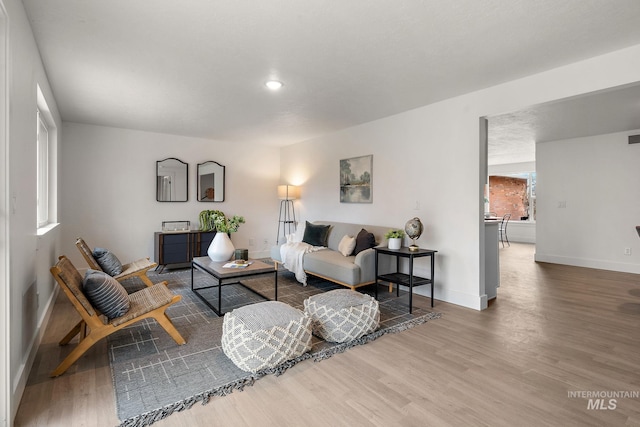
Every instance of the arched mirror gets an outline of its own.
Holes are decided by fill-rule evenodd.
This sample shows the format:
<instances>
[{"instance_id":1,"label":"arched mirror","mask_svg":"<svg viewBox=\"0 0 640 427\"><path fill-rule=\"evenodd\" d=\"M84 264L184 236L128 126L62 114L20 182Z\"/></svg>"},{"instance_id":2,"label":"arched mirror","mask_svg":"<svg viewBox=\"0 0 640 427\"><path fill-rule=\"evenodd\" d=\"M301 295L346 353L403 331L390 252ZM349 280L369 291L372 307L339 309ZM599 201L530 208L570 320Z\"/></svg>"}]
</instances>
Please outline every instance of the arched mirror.
<instances>
[{"instance_id":1,"label":"arched mirror","mask_svg":"<svg viewBox=\"0 0 640 427\"><path fill-rule=\"evenodd\" d=\"M176 158L167 158L156 162L156 200L160 202L186 202L188 199L188 164Z\"/></svg>"},{"instance_id":2,"label":"arched mirror","mask_svg":"<svg viewBox=\"0 0 640 427\"><path fill-rule=\"evenodd\" d=\"M225 198L225 167L214 161L208 161L197 165L197 200L203 202L223 202Z\"/></svg>"}]
</instances>

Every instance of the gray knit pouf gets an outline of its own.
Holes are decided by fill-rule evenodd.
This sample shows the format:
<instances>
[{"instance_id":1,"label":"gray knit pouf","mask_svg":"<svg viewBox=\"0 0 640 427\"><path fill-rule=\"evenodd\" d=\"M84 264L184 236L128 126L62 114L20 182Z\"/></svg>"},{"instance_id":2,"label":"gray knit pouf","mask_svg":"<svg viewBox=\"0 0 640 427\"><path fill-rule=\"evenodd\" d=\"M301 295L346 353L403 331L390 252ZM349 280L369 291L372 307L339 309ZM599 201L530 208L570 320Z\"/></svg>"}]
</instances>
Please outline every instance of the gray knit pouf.
<instances>
[{"instance_id":1,"label":"gray knit pouf","mask_svg":"<svg viewBox=\"0 0 640 427\"><path fill-rule=\"evenodd\" d=\"M224 316L221 342L224 353L242 370L254 373L262 369L275 367L281 363L295 358L310 350L311 346L311 319L303 312L284 303L275 301L267 301L235 309Z\"/></svg>"},{"instance_id":2,"label":"gray knit pouf","mask_svg":"<svg viewBox=\"0 0 640 427\"><path fill-rule=\"evenodd\" d=\"M380 314L378 301L371 296L348 289L339 289L312 296L304 301L305 312L312 318L313 333L327 341L341 343L357 339L368 333L375 331L379 325Z\"/></svg>"}]
</instances>

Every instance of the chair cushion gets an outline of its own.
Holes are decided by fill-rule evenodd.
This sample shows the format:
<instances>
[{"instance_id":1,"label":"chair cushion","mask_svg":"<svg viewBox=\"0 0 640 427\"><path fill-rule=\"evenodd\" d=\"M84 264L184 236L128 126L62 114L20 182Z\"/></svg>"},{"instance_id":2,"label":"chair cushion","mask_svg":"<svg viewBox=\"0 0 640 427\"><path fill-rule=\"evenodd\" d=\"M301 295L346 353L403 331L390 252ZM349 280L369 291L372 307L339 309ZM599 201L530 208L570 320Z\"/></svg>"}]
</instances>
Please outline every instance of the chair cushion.
<instances>
[{"instance_id":1,"label":"chair cushion","mask_svg":"<svg viewBox=\"0 0 640 427\"><path fill-rule=\"evenodd\" d=\"M356 237L356 244L353 255L357 255L360 252L366 249L373 248L376 244L374 235L363 228Z\"/></svg>"},{"instance_id":2,"label":"chair cushion","mask_svg":"<svg viewBox=\"0 0 640 427\"><path fill-rule=\"evenodd\" d=\"M99 311L110 319L122 316L128 312L130 307L130 303L128 295L125 289L119 282L109 275L104 272L88 269L84 276L82 289L85 295L94 308Z\"/></svg>"},{"instance_id":3,"label":"chair cushion","mask_svg":"<svg viewBox=\"0 0 640 427\"><path fill-rule=\"evenodd\" d=\"M150 287L146 287L129 295L130 307L129 311L126 314L111 321L112 325L117 326L128 321L136 318L146 313L170 303L175 295L170 291L164 283L157 283Z\"/></svg>"},{"instance_id":4,"label":"chair cushion","mask_svg":"<svg viewBox=\"0 0 640 427\"><path fill-rule=\"evenodd\" d=\"M115 276L121 274L123 269L122 264L118 258L114 254L108 250L103 248L95 248L92 253L93 256L100 267L103 271L111 276Z\"/></svg>"},{"instance_id":5,"label":"chair cushion","mask_svg":"<svg viewBox=\"0 0 640 427\"><path fill-rule=\"evenodd\" d=\"M123 277L126 277L130 275L135 274L141 271L145 271L150 269L156 266L157 264L151 261L147 258L144 258L137 260L122 266L122 271L119 275L113 276L118 280Z\"/></svg>"},{"instance_id":6,"label":"chair cushion","mask_svg":"<svg viewBox=\"0 0 640 427\"><path fill-rule=\"evenodd\" d=\"M313 246L327 246L327 238L330 226L328 225L312 224L307 221L305 227L303 240L302 241L309 244Z\"/></svg>"},{"instance_id":7,"label":"chair cushion","mask_svg":"<svg viewBox=\"0 0 640 427\"><path fill-rule=\"evenodd\" d=\"M345 235L341 240L339 244L338 249L341 254L346 257L351 255L352 254L354 250L356 245L356 238L348 235Z\"/></svg>"}]
</instances>

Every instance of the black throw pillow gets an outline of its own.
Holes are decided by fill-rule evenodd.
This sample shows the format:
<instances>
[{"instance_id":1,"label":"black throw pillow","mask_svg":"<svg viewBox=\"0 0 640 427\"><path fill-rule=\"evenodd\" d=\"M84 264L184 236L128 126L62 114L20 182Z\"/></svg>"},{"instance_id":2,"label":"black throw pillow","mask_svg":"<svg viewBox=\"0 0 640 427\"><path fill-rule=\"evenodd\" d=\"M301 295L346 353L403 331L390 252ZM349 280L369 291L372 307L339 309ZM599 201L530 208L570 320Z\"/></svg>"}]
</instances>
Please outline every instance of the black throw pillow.
<instances>
[{"instance_id":1,"label":"black throw pillow","mask_svg":"<svg viewBox=\"0 0 640 427\"><path fill-rule=\"evenodd\" d=\"M360 252L367 249L372 248L376 245L375 238L373 234L368 232L367 230L363 228L356 237L356 245L353 254L356 255Z\"/></svg>"},{"instance_id":2,"label":"black throw pillow","mask_svg":"<svg viewBox=\"0 0 640 427\"><path fill-rule=\"evenodd\" d=\"M309 244L313 246L326 246L330 225L323 225L311 224L307 220L302 241Z\"/></svg>"}]
</instances>

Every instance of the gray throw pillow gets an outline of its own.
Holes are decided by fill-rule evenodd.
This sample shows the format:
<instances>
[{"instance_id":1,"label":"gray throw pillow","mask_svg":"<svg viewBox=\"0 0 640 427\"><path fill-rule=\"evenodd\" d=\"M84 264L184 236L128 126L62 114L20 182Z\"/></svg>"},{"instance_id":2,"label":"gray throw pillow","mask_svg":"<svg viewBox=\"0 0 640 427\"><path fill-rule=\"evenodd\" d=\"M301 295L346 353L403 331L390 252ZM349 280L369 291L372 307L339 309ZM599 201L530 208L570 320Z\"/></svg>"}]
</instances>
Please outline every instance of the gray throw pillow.
<instances>
[{"instance_id":1,"label":"gray throw pillow","mask_svg":"<svg viewBox=\"0 0 640 427\"><path fill-rule=\"evenodd\" d=\"M83 281L83 291L92 306L110 319L119 317L127 313L130 308L130 301L127 293L124 287L116 280L104 272L89 269L85 274Z\"/></svg>"},{"instance_id":2,"label":"gray throw pillow","mask_svg":"<svg viewBox=\"0 0 640 427\"><path fill-rule=\"evenodd\" d=\"M106 249L102 248L95 248L92 253L98 264L103 271L111 276L116 276L123 272L123 268L122 264L119 260L113 253Z\"/></svg>"},{"instance_id":3,"label":"gray throw pillow","mask_svg":"<svg viewBox=\"0 0 640 427\"><path fill-rule=\"evenodd\" d=\"M356 245L353 254L356 255L360 252L366 249L373 248L376 244L374 235L363 228L356 237Z\"/></svg>"},{"instance_id":4,"label":"gray throw pillow","mask_svg":"<svg viewBox=\"0 0 640 427\"><path fill-rule=\"evenodd\" d=\"M313 246L326 246L330 225L322 225L312 224L307 221L305 227L303 240L302 241L309 244Z\"/></svg>"}]
</instances>

